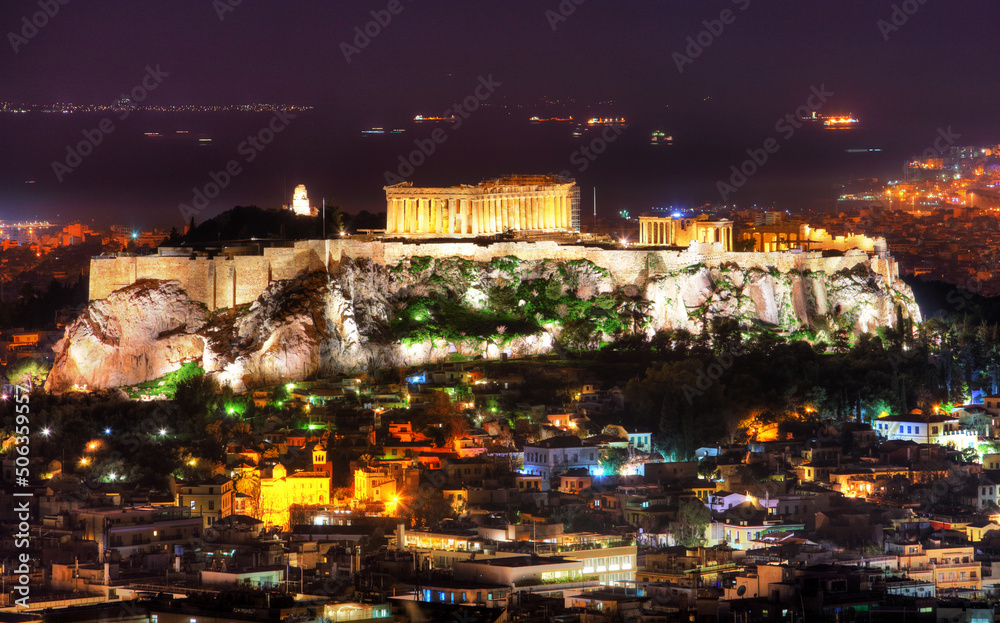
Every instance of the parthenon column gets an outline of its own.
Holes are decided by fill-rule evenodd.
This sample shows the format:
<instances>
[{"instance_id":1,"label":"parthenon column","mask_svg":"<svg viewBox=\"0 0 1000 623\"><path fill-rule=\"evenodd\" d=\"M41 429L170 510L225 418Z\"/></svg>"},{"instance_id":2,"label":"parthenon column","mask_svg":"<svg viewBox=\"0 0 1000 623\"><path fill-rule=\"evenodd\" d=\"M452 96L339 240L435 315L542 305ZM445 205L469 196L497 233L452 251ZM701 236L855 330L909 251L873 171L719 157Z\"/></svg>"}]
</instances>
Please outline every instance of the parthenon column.
<instances>
[{"instance_id":1,"label":"parthenon column","mask_svg":"<svg viewBox=\"0 0 1000 623\"><path fill-rule=\"evenodd\" d=\"M527 197L522 197L518 199L518 230L524 230L528 229L527 218Z\"/></svg>"},{"instance_id":2,"label":"parthenon column","mask_svg":"<svg viewBox=\"0 0 1000 623\"><path fill-rule=\"evenodd\" d=\"M568 230L570 227L570 204L569 197L563 194L562 199L562 228Z\"/></svg>"},{"instance_id":3,"label":"parthenon column","mask_svg":"<svg viewBox=\"0 0 1000 623\"><path fill-rule=\"evenodd\" d=\"M388 200L387 209L386 234L390 234L393 233L395 225L395 213L396 199L392 198Z\"/></svg>"}]
</instances>

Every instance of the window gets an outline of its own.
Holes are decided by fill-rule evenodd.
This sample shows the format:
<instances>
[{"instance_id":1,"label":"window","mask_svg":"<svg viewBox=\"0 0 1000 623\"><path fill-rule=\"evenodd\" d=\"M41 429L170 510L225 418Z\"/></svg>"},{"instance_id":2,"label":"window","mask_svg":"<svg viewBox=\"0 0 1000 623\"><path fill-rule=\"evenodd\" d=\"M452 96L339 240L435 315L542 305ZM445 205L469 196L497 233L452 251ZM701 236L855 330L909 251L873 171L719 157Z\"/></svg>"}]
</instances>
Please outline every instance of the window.
<instances>
[{"instance_id":1,"label":"window","mask_svg":"<svg viewBox=\"0 0 1000 623\"><path fill-rule=\"evenodd\" d=\"M918 426L915 427L915 432L916 434L920 434L920 427Z\"/></svg>"},{"instance_id":2,"label":"window","mask_svg":"<svg viewBox=\"0 0 1000 623\"><path fill-rule=\"evenodd\" d=\"M214 500L210 500L208 503L208 508L211 512L211 510L215 510L215 502Z\"/></svg>"},{"instance_id":3,"label":"window","mask_svg":"<svg viewBox=\"0 0 1000 623\"><path fill-rule=\"evenodd\" d=\"M191 500L190 503L190 509L194 510L196 505L195 500Z\"/></svg>"}]
</instances>

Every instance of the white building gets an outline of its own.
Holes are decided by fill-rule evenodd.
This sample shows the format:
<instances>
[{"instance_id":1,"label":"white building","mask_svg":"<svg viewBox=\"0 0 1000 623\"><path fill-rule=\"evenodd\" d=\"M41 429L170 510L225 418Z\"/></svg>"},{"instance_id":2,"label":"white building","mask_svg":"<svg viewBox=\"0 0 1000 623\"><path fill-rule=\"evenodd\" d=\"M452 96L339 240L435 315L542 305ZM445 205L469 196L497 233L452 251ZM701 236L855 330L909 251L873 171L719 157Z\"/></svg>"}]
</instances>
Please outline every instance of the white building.
<instances>
[{"instance_id":1,"label":"white building","mask_svg":"<svg viewBox=\"0 0 1000 623\"><path fill-rule=\"evenodd\" d=\"M943 414L925 415L918 409L913 409L909 415L889 416L876 420L874 424L876 432L889 440L912 441L918 443L931 443L963 450L976 447L979 435L973 430L962 427L958 417Z\"/></svg>"},{"instance_id":2,"label":"white building","mask_svg":"<svg viewBox=\"0 0 1000 623\"><path fill-rule=\"evenodd\" d=\"M524 446L524 473L530 475L538 475L542 477L541 485L543 492L550 489L550 480L570 469L585 468L591 476L598 475L599 461L598 449L593 447L585 446L579 438L574 436L555 436L533 444Z\"/></svg>"}]
</instances>

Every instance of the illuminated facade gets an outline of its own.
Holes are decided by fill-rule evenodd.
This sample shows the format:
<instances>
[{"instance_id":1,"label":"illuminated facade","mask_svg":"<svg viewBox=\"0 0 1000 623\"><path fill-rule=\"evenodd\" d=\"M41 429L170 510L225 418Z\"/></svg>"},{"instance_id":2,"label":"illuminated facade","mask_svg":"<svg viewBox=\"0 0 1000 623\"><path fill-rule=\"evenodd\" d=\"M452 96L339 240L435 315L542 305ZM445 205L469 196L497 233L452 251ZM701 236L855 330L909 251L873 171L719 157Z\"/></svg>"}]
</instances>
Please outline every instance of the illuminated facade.
<instances>
[{"instance_id":1,"label":"illuminated facade","mask_svg":"<svg viewBox=\"0 0 1000 623\"><path fill-rule=\"evenodd\" d=\"M290 208L296 215L305 216L316 216L319 211L310 205L307 192L305 185L298 185L294 192Z\"/></svg>"},{"instance_id":2,"label":"illuminated facade","mask_svg":"<svg viewBox=\"0 0 1000 623\"><path fill-rule=\"evenodd\" d=\"M178 482L176 487L175 502L177 506L189 508L192 514L201 516L203 520L203 527L208 528L217 521L234 513L234 495L233 480L220 475L208 480L195 482Z\"/></svg>"},{"instance_id":3,"label":"illuminated facade","mask_svg":"<svg viewBox=\"0 0 1000 623\"><path fill-rule=\"evenodd\" d=\"M733 251L733 223L727 220L715 221L709 221L707 216L703 215L694 219L688 218L658 217L639 217L640 229L640 245L649 246L688 247L694 242L705 243L722 243L724 251L729 252Z\"/></svg>"},{"instance_id":4,"label":"illuminated facade","mask_svg":"<svg viewBox=\"0 0 1000 623\"><path fill-rule=\"evenodd\" d=\"M354 470L354 503L356 507L363 507L371 505L382 505L389 514L394 513L397 500L397 485L395 477L385 468L376 468L367 467Z\"/></svg>"},{"instance_id":5,"label":"illuminated facade","mask_svg":"<svg viewBox=\"0 0 1000 623\"><path fill-rule=\"evenodd\" d=\"M289 510L292 505L321 505L329 503L330 476L322 472L300 472L289 474L284 466L279 463L271 468L270 475L262 475L260 479L260 519L268 526L280 526L286 529L290 528L290 515Z\"/></svg>"},{"instance_id":6,"label":"illuminated facade","mask_svg":"<svg viewBox=\"0 0 1000 623\"><path fill-rule=\"evenodd\" d=\"M427 237L470 237L500 234L506 232L580 232L579 190L574 181L554 176L513 176L481 182L478 186L465 185L448 188L415 188L411 182L405 182L385 188L387 199L387 235L406 237L416 236Z\"/></svg>"}]
</instances>

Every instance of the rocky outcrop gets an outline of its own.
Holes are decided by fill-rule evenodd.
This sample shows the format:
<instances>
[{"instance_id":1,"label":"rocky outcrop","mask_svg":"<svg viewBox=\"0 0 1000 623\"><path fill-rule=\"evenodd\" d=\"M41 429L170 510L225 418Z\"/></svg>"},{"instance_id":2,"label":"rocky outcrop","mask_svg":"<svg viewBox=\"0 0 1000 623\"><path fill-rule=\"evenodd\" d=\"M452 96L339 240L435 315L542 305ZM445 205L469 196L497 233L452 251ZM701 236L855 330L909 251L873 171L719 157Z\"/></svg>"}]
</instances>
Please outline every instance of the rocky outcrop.
<instances>
[{"instance_id":1,"label":"rocky outcrop","mask_svg":"<svg viewBox=\"0 0 1000 623\"><path fill-rule=\"evenodd\" d=\"M366 259L344 259L334 272L318 271L271 284L252 304L210 314L172 281L140 281L92 303L61 339L46 389L59 393L78 385L93 389L132 385L161 377L190 361L199 361L209 375L237 390L327 373L419 364L455 355L497 357L504 353L514 357L550 352L571 324L577 337L583 327L608 340L617 331L688 330L697 334L715 318L737 318L740 322L823 340L839 329L857 334L896 324L897 310L905 317L920 319L912 294L902 282L889 283L865 264L833 273L699 265L647 276L644 285L617 283L611 273L586 260L561 261L496 258L489 262L414 257L389 266Z\"/></svg>"},{"instance_id":2,"label":"rocky outcrop","mask_svg":"<svg viewBox=\"0 0 1000 623\"><path fill-rule=\"evenodd\" d=\"M203 306L191 300L176 282L143 280L113 293L106 299L92 302L78 319L67 327L64 337L56 344L54 365L45 386L50 391L59 393L76 386L95 389L130 385L160 377L179 368L185 362L201 360L206 350L206 339L199 333L206 325L208 315Z\"/></svg>"}]
</instances>

